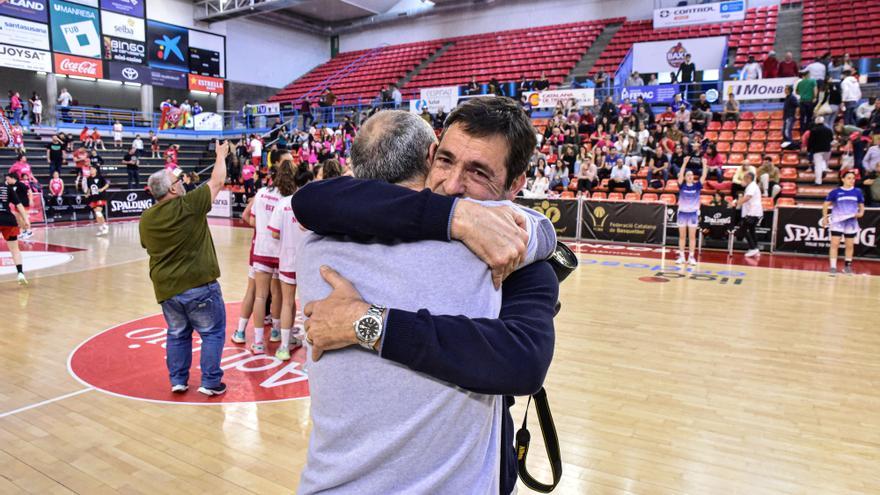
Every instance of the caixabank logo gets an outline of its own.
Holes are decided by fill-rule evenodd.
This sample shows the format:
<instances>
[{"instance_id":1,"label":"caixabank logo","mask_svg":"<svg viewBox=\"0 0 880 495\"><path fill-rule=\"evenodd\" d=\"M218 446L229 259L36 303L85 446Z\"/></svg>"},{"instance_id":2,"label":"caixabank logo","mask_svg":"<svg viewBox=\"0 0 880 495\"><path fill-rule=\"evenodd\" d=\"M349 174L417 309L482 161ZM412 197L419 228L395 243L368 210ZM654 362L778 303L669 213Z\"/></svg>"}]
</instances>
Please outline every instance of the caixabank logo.
<instances>
[{"instance_id":1,"label":"caixabank logo","mask_svg":"<svg viewBox=\"0 0 880 495\"><path fill-rule=\"evenodd\" d=\"M221 396L209 397L197 392L201 377L198 365L201 354L200 341L197 333L193 334L192 366L189 380L190 390L183 394L171 394L165 355L167 327L163 315L157 314L116 325L101 332L82 343L71 354L68 361L69 372L77 379L86 385L110 394L128 398L158 402L190 404L243 403L284 401L309 397L308 377L304 370L305 350L301 347L292 353L290 361L282 361L274 357L275 343L268 347L266 355L253 355L245 345L230 344L228 335L222 352L220 365L224 372L223 381L228 387L227 393ZM238 319L240 303L228 303L226 307L228 329L234 329Z\"/></svg>"}]
</instances>

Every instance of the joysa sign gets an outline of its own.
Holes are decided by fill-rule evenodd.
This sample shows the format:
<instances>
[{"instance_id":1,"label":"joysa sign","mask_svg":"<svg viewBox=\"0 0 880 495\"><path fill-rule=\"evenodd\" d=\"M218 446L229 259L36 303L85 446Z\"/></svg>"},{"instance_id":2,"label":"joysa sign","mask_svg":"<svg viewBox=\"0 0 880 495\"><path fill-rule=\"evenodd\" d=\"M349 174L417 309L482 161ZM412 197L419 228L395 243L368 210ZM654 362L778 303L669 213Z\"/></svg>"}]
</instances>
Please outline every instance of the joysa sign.
<instances>
[{"instance_id":1,"label":"joysa sign","mask_svg":"<svg viewBox=\"0 0 880 495\"><path fill-rule=\"evenodd\" d=\"M103 69L102 64L99 60L63 54L54 53L55 73L71 76L78 76L96 78L103 78Z\"/></svg>"}]
</instances>

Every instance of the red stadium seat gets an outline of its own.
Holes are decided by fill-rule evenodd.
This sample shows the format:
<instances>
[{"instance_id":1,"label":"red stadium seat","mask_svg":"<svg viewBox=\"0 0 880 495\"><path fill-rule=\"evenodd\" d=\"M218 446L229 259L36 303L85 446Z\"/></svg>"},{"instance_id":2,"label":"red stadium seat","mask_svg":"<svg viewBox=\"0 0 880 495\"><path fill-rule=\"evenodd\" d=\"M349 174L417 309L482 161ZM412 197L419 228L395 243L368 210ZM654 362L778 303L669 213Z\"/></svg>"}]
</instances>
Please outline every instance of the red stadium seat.
<instances>
[{"instance_id":1,"label":"red stadium seat","mask_svg":"<svg viewBox=\"0 0 880 495\"><path fill-rule=\"evenodd\" d=\"M799 164L799 159L797 153L783 153L782 158L782 162L781 160L782 165L793 165L795 166Z\"/></svg>"},{"instance_id":2,"label":"red stadium seat","mask_svg":"<svg viewBox=\"0 0 880 495\"><path fill-rule=\"evenodd\" d=\"M713 121L708 124L707 129L707 130L714 131L719 131L721 128L721 123L717 121Z\"/></svg>"},{"instance_id":3,"label":"red stadium seat","mask_svg":"<svg viewBox=\"0 0 880 495\"><path fill-rule=\"evenodd\" d=\"M639 193L632 192L631 193L627 193L624 198L627 201L639 201L640 197Z\"/></svg>"},{"instance_id":4,"label":"red stadium seat","mask_svg":"<svg viewBox=\"0 0 880 495\"><path fill-rule=\"evenodd\" d=\"M668 194L662 194L659 199L664 202L668 205L673 205L677 204L677 198L675 194L670 194L666 193Z\"/></svg>"},{"instance_id":5,"label":"red stadium seat","mask_svg":"<svg viewBox=\"0 0 880 495\"><path fill-rule=\"evenodd\" d=\"M722 142L729 142L734 140L734 133L730 131L722 131L719 135L718 140Z\"/></svg>"},{"instance_id":6,"label":"red stadium seat","mask_svg":"<svg viewBox=\"0 0 880 495\"><path fill-rule=\"evenodd\" d=\"M749 120L743 120L745 119L741 120L737 126L737 130L740 131L748 131L752 129L752 122Z\"/></svg>"},{"instance_id":7,"label":"red stadium seat","mask_svg":"<svg viewBox=\"0 0 880 495\"><path fill-rule=\"evenodd\" d=\"M735 153L744 153L748 151L748 147L746 143L742 142L734 142L731 148L731 151Z\"/></svg>"},{"instance_id":8,"label":"red stadium seat","mask_svg":"<svg viewBox=\"0 0 880 495\"><path fill-rule=\"evenodd\" d=\"M737 141L741 141L745 142L750 140L750 135L752 134L748 131L737 131L734 136L734 140Z\"/></svg>"},{"instance_id":9,"label":"red stadium seat","mask_svg":"<svg viewBox=\"0 0 880 495\"><path fill-rule=\"evenodd\" d=\"M607 198L606 193L602 192L595 192L591 194L590 199L599 200L603 200Z\"/></svg>"},{"instance_id":10,"label":"red stadium seat","mask_svg":"<svg viewBox=\"0 0 880 495\"><path fill-rule=\"evenodd\" d=\"M767 139L767 133L764 131L753 131L750 136L750 140L755 141L766 141Z\"/></svg>"},{"instance_id":11,"label":"red stadium seat","mask_svg":"<svg viewBox=\"0 0 880 495\"><path fill-rule=\"evenodd\" d=\"M762 206L764 210L772 210L774 206L774 202L773 198L767 197L763 197L762 200Z\"/></svg>"},{"instance_id":12,"label":"red stadium seat","mask_svg":"<svg viewBox=\"0 0 880 495\"><path fill-rule=\"evenodd\" d=\"M560 196L561 199L572 199L575 197L573 192L571 191L564 191Z\"/></svg>"},{"instance_id":13,"label":"red stadium seat","mask_svg":"<svg viewBox=\"0 0 880 495\"><path fill-rule=\"evenodd\" d=\"M641 196L641 201L644 202L653 201L657 201L658 199L658 195L654 193L646 193Z\"/></svg>"},{"instance_id":14,"label":"red stadium seat","mask_svg":"<svg viewBox=\"0 0 880 495\"><path fill-rule=\"evenodd\" d=\"M609 192L608 195L607 199L610 200L622 200L624 196L623 197L623 193L617 192Z\"/></svg>"},{"instance_id":15,"label":"red stadium seat","mask_svg":"<svg viewBox=\"0 0 880 495\"><path fill-rule=\"evenodd\" d=\"M727 130L732 131L736 129L737 123L734 121L725 121L722 125L722 130Z\"/></svg>"},{"instance_id":16,"label":"red stadium seat","mask_svg":"<svg viewBox=\"0 0 880 495\"><path fill-rule=\"evenodd\" d=\"M763 153L764 149L764 143L762 142L754 142L754 141L750 143L748 147L748 151L754 153Z\"/></svg>"},{"instance_id":17,"label":"red stadium seat","mask_svg":"<svg viewBox=\"0 0 880 495\"><path fill-rule=\"evenodd\" d=\"M731 147L730 143L728 142L718 142L716 148L719 153L726 153L730 151Z\"/></svg>"},{"instance_id":18,"label":"red stadium seat","mask_svg":"<svg viewBox=\"0 0 880 495\"><path fill-rule=\"evenodd\" d=\"M677 193L679 190L679 184L677 180L675 179L669 179L665 185L664 190L667 192L673 193Z\"/></svg>"},{"instance_id":19,"label":"red stadium seat","mask_svg":"<svg viewBox=\"0 0 880 495\"><path fill-rule=\"evenodd\" d=\"M776 202L777 207L778 206L794 206L796 203L794 198L786 197L779 197Z\"/></svg>"},{"instance_id":20,"label":"red stadium seat","mask_svg":"<svg viewBox=\"0 0 880 495\"><path fill-rule=\"evenodd\" d=\"M712 201L714 196L710 195L704 194L700 196L700 201L701 205L709 205Z\"/></svg>"}]
</instances>

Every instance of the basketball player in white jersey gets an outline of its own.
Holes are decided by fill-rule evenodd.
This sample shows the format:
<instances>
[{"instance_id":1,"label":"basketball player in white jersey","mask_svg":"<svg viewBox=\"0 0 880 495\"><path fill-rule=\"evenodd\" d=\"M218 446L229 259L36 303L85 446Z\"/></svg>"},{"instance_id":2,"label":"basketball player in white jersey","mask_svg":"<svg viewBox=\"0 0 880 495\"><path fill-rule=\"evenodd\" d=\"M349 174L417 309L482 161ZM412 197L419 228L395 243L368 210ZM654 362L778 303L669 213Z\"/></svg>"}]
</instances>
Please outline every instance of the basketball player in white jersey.
<instances>
[{"instance_id":1,"label":"basketball player in white jersey","mask_svg":"<svg viewBox=\"0 0 880 495\"><path fill-rule=\"evenodd\" d=\"M274 238L279 239L281 244L279 260L279 277L281 284L282 301L281 316L281 343L276 352L275 357L283 361L290 360L291 334L296 314L296 304L295 300L297 283L295 269L296 251L306 233L297 222L292 209L292 194L284 196L274 210L268 227ZM294 191L314 178L306 163L296 168L294 183ZM276 178L293 171L292 161L286 159L279 164ZM296 335L292 347L296 348L302 344ZM282 183L278 183L279 191Z\"/></svg>"},{"instance_id":2,"label":"basketball player in white jersey","mask_svg":"<svg viewBox=\"0 0 880 495\"><path fill-rule=\"evenodd\" d=\"M255 296L255 274L253 266L253 253L255 233L251 241L251 246L249 251L248 270L248 280L245 294L242 299L240 306L240 313L238 327L231 337L231 341L238 344L242 344L246 343L246 327L252 315L253 307ZM242 214L241 218L246 220L251 218L251 213L253 205L253 198L251 198Z\"/></svg>"}]
</instances>

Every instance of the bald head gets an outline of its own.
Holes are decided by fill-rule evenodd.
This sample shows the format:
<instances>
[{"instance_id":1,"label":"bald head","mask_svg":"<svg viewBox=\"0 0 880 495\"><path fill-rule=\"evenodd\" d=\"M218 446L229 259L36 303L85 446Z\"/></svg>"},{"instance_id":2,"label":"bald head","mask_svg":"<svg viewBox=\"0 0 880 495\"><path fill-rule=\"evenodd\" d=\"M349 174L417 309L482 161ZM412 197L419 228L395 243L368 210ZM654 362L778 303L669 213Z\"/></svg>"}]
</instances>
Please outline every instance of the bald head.
<instances>
[{"instance_id":1,"label":"bald head","mask_svg":"<svg viewBox=\"0 0 880 495\"><path fill-rule=\"evenodd\" d=\"M432 145L437 142L433 129L421 117L408 112L396 110L387 110L380 112L369 118L359 131L352 145L351 154L352 170L355 177L382 180L393 184L421 182L422 186L428 172L428 158Z\"/></svg>"}]
</instances>

